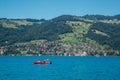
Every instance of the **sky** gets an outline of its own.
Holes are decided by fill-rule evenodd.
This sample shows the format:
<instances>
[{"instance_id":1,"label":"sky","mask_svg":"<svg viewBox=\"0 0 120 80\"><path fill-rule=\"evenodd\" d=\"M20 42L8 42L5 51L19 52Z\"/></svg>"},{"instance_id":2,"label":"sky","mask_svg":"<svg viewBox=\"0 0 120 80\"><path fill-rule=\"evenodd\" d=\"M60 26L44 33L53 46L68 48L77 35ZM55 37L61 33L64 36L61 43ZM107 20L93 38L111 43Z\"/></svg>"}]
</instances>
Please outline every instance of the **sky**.
<instances>
[{"instance_id":1,"label":"sky","mask_svg":"<svg viewBox=\"0 0 120 80\"><path fill-rule=\"evenodd\" d=\"M120 14L120 0L0 0L0 18L6 18L19 19L17 18L22 19L28 18L37 19L43 19L41 18L47 19L51 19L58 16L63 15L71 15L82 16L87 14L91 15L94 14L107 15L111 15L109 16L113 15Z\"/></svg>"}]
</instances>

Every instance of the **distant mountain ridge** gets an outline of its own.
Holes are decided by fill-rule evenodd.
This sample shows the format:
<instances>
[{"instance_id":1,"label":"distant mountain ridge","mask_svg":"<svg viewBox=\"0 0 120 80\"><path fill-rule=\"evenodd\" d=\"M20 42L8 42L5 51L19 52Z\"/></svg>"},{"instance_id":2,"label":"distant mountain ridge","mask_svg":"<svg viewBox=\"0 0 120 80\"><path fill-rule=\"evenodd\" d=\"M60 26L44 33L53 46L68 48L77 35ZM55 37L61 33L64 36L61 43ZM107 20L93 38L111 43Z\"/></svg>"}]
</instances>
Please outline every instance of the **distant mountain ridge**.
<instances>
[{"instance_id":1,"label":"distant mountain ridge","mask_svg":"<svg viewBox=\"0 0 120 80\"><path fill-rule=\"evenodd\" d=\"M14 45L18 43L24 43L33 41L38 40L44 40L48 42L54 42L54 41L70 44L78 44L82 46L84 44L85 44L94 49L95 48L97 47L97 49L101 50L105 49L110 50L120 50L120 14L113 16L95 15L76 16L70 15L62 15L55 18L49 20L41 19L42 20L34 19L11 19L1 18L0 21L0 45L1 47L5 46L9 46ZM83 52L85 48L81 48L81 49ZM36 41L35 43L37 43Z\"/></svg>"}]
</instances>

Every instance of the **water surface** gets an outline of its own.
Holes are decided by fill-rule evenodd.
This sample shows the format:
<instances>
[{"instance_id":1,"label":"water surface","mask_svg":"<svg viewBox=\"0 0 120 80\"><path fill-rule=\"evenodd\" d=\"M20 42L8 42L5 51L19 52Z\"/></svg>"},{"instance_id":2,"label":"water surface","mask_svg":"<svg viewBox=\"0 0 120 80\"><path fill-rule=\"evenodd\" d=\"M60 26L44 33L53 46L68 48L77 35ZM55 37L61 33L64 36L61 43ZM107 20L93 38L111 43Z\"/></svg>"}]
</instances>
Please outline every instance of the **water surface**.
<instances>
[{"instance_id":1,"label":"water surface","mask_svg":"<svg viewBox=\"0 0 120 80\"><path fill-rule=\"evenodd\" d=\"M63 56L28 56L30 57L22 56L18 56L14 57L8 56L1 56L0 59L0 80L120 80L120 57L85 57L65 56L67 57ZM39 60L43 60L46 59L50 59L48 60L52 61L52 64L48 65L35 65L34 66L33 61Z\"/></svg>"}]
</instances>

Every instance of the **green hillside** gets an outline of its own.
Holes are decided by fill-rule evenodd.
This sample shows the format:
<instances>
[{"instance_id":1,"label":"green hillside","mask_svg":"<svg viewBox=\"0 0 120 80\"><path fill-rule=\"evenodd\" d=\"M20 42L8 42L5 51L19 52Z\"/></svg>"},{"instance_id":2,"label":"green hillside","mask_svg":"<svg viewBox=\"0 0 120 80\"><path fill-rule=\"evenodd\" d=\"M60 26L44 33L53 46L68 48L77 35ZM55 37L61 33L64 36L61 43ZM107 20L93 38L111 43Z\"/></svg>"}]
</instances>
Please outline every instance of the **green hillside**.
<instances>
[{"instance_id":1,"label":"green hillside","mask_svg":"<svg viewBox=\"0 0 120 80\"><path fill-rule=\"evenodd\" d=\"M107 55L119 55L120 45L120 31L119 33L120 27L120 15L111 16L97 15L74 16L71 15L64 15L48 20L40 19L42 20L32 19L11 19L1 18L0 21L0 49L1 55L48 55L70 55L68 54L75 55Z\"/></svg>"}]
</instances>

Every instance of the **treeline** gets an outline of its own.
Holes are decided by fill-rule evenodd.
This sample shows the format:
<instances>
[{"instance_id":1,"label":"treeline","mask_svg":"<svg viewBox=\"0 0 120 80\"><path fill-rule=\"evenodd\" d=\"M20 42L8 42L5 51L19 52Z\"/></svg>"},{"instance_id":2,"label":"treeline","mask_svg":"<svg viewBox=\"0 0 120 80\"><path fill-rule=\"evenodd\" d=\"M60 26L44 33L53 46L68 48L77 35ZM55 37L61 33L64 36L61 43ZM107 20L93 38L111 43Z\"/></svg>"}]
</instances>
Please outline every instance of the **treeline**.
<instances>
[{"instance_id":1,"label":"treeline","mask_svg":"<svg viewBox=\"0 0 120 80\"><path fill-rule=\"evenodd\" d=\"M32 40L36 40L43 39L50 41L58 40L59 39L59 35L62 34L63 34L67 33L72 32L72 28L70 27L68 27L70 26L64 23L66 22L62 21L56 22L51 21L53 22L49 21L44 21L40 24L34 23L31 25L17 25L17 28L8 28L2 27L4 26L0 24L0 46L2 46L6 45L5 41L6 42L7 40L7 44L14 44L12 43L21 42L27 42ZM31 19L28 20L27 18L27 21L31 21ZM32 20L36 22L36 20L33 20L32 18Z\"/></svg>"},{"instance_id":2,"label":"treeline","mask_svg":"<svg viewBox=\"0 0 120 80\"><path fill-rule=\"evenodd\" d=\"M87 35L86 33L86 36L94 40L100 44L104 45L108 45L113 49L119 50L120 48L120 38L117 36L120 36L120 30L119 32L120 28L120 24L111 24L99 22L97 23L92 24L90 29L89 30ZM104 35L96 34L96 31L99 31L106 34L106 36Z\"/></svg>"},{"instance_id":3,"label":"treeline","mask_svg":"<svg viewBox=\"0 0 120 80\"><path fill-rule=\"evenodd\" d=\"M120 20L120 14L112 16L97 15L87 15L81 17L83 18L93 20L111 20L115 19Z\"/></svg>"}]
</instances>

